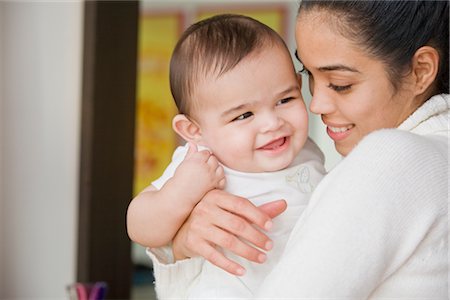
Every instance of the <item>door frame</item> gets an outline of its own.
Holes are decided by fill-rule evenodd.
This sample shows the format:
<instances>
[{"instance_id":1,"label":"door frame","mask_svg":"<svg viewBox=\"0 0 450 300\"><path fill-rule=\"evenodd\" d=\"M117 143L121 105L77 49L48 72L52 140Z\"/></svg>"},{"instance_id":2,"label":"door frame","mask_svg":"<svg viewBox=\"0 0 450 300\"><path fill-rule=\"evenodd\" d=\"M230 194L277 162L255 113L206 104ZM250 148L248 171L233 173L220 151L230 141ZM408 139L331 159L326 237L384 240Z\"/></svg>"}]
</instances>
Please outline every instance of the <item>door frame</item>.
<instances>
[{"instance_id":1,"label":"door frame","mask_svg":"<svg viewBox=\"0 0 450 300\"><path fill-rule=\"evenodd\" d=\"M132 279L131 244L126 231L126 212L133 190L134 141L136 89L138 23L139 2L134 1L85 1L84 14L84 28L81 135L80 164L78 236L77 282L107 281L108 286L107 299L129 299Z\"/></svg>"}]
</instances>

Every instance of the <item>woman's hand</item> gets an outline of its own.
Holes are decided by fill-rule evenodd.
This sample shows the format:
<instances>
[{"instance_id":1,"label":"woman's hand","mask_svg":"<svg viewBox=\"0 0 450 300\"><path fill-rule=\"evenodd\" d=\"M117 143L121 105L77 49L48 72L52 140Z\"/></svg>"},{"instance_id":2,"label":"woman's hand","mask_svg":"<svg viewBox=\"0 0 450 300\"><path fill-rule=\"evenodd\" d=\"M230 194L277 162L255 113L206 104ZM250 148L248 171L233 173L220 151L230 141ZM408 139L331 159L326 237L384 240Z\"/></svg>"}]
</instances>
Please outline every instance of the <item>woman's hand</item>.
<instances>
[{"instance_id":1,"label":"woman's hand","mask_svg":"<svg viewBox=\"0 0 450 300\"><path fill-rule=\"evenodd\" d=\"M173 242L174 259L178 260L196 256L202 256L213 264L234 275L242 275L246 272L243 267L223 255L219 248L226 249L237 255L252 261L261 263L265 261L266 255L255 247L270 251L273 245L272 241L262 232L255 228L254 224L264 230L270 230L272 223L271 218L275 217L286 209L286 201L280 200L268 203L258 208L248 200L217 189L208 192L192 211L190 216L178 232Z\"/></svg>"}]
</instances>

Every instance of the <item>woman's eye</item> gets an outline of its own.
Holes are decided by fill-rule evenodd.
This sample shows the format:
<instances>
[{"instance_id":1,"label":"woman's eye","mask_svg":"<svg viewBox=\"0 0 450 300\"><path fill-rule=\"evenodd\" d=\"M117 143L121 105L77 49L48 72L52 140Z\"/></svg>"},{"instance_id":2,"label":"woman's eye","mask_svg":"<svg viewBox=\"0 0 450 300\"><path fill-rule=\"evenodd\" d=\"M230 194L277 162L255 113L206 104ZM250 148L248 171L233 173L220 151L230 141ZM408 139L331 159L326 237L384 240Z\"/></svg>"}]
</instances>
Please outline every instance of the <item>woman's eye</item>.
<instances>
[{"instance_id":1,"label":"woman's eye","mask_svg":"<svg viewBox=\"0 0 450 300\"><path fill-rule=\"evenodd\" d=\"M277 105L285 104L288 103L294 99L293 97L290 97L283 99L277 102Z\"/></svg>"},{"instance_id":2,"label":"woman's eye","mask_svg":"<svg viewBox=\"0 0 450 300\"><path fill-rule=\"evenodd\" d=\"M237 121L246 119L252 116L254 114L251 112L247 112L239 116L232 120L233 121Z\"/></svg>"},{"instance_id":3,"label":"woman's eye","mask_svg":"<svg viewBox=\"0 0 450 300\"><path fill-rule=\"evenodd\" d=\"M330 88L337 92L341 92L349 90L352 86L353 85L349 85L341 86L335 85L330 83L328 86Z\"/></svg>"}]
</instances>

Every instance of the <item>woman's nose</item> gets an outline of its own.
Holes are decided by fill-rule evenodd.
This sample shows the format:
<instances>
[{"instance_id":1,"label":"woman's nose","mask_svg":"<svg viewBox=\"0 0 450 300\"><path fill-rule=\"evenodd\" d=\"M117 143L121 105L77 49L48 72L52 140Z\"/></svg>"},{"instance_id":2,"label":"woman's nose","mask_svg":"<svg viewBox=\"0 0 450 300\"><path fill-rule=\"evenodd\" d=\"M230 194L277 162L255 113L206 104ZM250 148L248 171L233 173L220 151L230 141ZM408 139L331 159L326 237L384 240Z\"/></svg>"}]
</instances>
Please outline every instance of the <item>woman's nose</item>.
<instances>
[{"instance_id":1,"label":"woman's nose","mask_svg":"<svg viewBox=\"0 0 450 300\"><path fill-rule=\"evenodd\" d=\"M310 105L310 110L312 113L321 115L325 114L329 114L335 111L336 107L333 98L326 94L316 89L312 95L312 99Z\"/></svg>"}]
</instances>

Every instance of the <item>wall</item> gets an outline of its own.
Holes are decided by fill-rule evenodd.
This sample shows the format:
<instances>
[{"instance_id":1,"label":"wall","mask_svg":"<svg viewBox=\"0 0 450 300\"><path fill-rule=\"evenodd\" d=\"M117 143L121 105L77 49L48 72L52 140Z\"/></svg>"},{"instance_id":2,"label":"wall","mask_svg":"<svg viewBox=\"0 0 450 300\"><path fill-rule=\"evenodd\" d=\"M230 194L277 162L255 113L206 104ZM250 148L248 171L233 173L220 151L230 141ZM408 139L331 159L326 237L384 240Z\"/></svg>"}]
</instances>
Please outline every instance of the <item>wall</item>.
<instances>
[{"instance_id":1,"label":"wall","mask_svg":"<svg viewBox=\"0 0 450 300\"><path fill-rule=\"evenodd\" d=\"M65 299L65 285L75 280L76 264L76 246L79 150L80 90L82 47L83 2L79 0L65 1L0 1L0 299ZM330 139L323 137L324 130L313 124L311 131L314 138L324 141L323 148ZM295 14L294 8L290 19L294 24ZM311 121L319 125L320 121ZM293 45L292 39L288 44Z\"/></svg>"},{"instance_id":2,"label":"wall","mask_svg":"<svg viewBox=\"0 0 450 300\"><path fill-rule=\"evenodd\" d=\"M3 20L3 10L4 2L0 2L0 245L3 245L3 228L4 228L2 220L4 220L2 206L3 208L3 193L2 182L3 184L2 175L3 166L2 162L3 154L2 156L3 150L3 140L2 136L3 130L2 131L3 125L3 121L2 123L3 117L2 111L3 103L3 94L2 75L3 75L1 70L3 70L2 65L2 60L3 38L2 31L3 33L3 28L1 20ZM3 270L3 247L0 246L0 298L4 289L3 284L3 273L1 270Z\"/></svg>"},{"instance_id":3,"label":"wall","mask_svg":"<svg viewBox=\"0 0 450 300\"><path fill-rule=\"evenodd\" d=\"M0 299L66 299L65 285L75 280L76 264L76 233L78 190L80 107L80 90L82 47L81 42L83 11L83 3L79 0L55 2L1 1L0 12L0 42L0 71L1 102L0 111L0 164L0 194L0 230L1 259L0 272Z\"/></svg>"}]
</instances>

